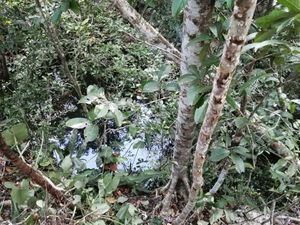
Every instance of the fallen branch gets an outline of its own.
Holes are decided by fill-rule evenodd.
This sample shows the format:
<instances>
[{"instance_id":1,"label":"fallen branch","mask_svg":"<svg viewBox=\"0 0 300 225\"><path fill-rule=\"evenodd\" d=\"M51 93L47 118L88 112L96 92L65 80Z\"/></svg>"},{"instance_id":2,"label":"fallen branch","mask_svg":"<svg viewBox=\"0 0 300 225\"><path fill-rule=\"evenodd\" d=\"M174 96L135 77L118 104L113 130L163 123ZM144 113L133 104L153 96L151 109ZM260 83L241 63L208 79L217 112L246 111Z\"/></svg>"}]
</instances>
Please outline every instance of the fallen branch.
<instances>
[{"instance_id":1,"label":"fallen branch","mask_svg":"<svg viewBox=\"0 0 300 225\"><path fill-rule=\"evenodd\" d=\"M0 137L0 152L2 152L4 156L5 156L18 168L21 173L27 176L35 183L39 185L45 190L51 194L58 202L62 202L63 203L67 202L65 197L64 194L60 188L56 187L50 179L45 176L39 171L36 170L29 165L25 162L21 160L17 154L11 150L9 149L1 135Z\"/></svg>"},{"instance_id":2,"label":"fallen branch","mask_svg":"<svg viewBox=\"0 0 300 225\"><path fill-rule=\"evenodd\" d=\"M173 44L172 44L166 39L152 26L132 7L130 5L126 0L113 0L114 5L121 13L124 19L125 19L130 23L144 35L146 41L147 41L152 45L159 48L165 56L179 65L180 64L181 54L174 46Z\"/></svg>"}]
</instances>

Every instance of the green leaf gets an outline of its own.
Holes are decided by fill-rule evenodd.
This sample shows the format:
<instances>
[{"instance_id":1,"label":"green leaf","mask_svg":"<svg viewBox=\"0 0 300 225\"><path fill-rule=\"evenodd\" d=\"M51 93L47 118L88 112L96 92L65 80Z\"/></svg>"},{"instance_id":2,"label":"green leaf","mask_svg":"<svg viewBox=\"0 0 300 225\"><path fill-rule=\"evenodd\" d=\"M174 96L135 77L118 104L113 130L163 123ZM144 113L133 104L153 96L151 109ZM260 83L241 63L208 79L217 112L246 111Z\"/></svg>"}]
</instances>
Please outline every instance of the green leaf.
<instances>
[{"instance_id":1,"label":"green leaf","mask_svg":"<svg viewBox=\"0 0 300 225\"><path fill-rule=\"evenodd\" d=\"M188 74L184 75L182 75L178 80L178 84L181 85L185 84L190 83L196 80L198 78L194 75Z\"/></svg>"},{"instance_id":2,"label":"green leaf","mask_svg":"<svg viewBox=\"0 0 300 225\"><path fill-rule=\"evenodd\" d=\"M19 123L4 131L1 134L4 139L6 144L10 146L11 146L22 143L25 139L27 139L29 135L27 127L25 123Z\"/></svg>"},{"instance_id":3,"label":"green leaf","mask_svg":"<svg viewBox=\"0 0 300 225\"><path fill-rule=\"evenodd\" d=\"M172 81L170 82L168 82L165 87L166 90L171 91L178 91L179 90L179 86L176 82Z\"/></svg>"},{"instance_id":4,"label":"green leaf","mask_svg":"<svg viewBox=\"0 0 300 225\"><path fill-rule=\"evenodd\" d=\"M101 98L105 98L105 93L103 88L100 88L96 85L89 85L87 89L87 96Z\"/></svg>"},{"instance_id":5,"label":"green leaf","mask_svg":"<svg viewBox=\"0 0 300 225\"><path fill-rule=\"evenodd\" d=\"M68 0L63 0L60 6L60 7L62 11L62 12L66 12L69 8L70 4L70 1Z\"/></svg>"},{"instance_id":6,"label":"green leaf","mask_svg":"<svg viewBox=\"0 0 300 225\"><path fill-rule=\"evenodd\" d=\"M141 149L145 147L145 145L144 141L140 141L136 142L133 146L133 149Z\"/></svg>"},{"instance_id":7,"label":"green leaf","mask_svg":"<svg viewBox=\"0 0 300 225\"><path fill-rule=\"evenodd\" d=\"M99 127L96 125L91 125L87 126L84 130L84 137L86 142L91 142L95 140L96 140L97 137L99 133Z\"/></svg>"},{"instance_id":8,"label":"green leaf","mask_svg":"<svg viewBox=\"0 0 300 225\"><path fill-rule=\"evenodd\" d=\"M227 157L228 155L229 157L230 151L224 148L215 148L214 150L213 148L211 155L209 159L214 162L217 162Z\"/></svg>"},{"instance_id":9,"label":"green leaf","mask_svg":"<svg viewBox=\"0 0 300 225\"><path fill-rule=\"evenodd\" d=\"M214 209L212 214L210 218L210 224L215 224L213 223L220 219L223 215L223 210L221 209L216 208L218 209Z\"/></svg>"},{"instance_id":10,"label":"green leaf","mask_svg":"<svg viewBox=\"0 0 300 225\"><path fill-rule=\"evenodd\" d=\"M110 207L107 203L101 203L97 201L91 206L91 210L96 212L100 214L104 214L109 211Z\"/></svg>"},{"instance_id":11,"label":"green leaf","mask_svg":"<svg viewBox=\"0 0 300 225\"><path fill-rule=\"evenodd\" d=\"M227 95L226 98L227 103L234 109L236 110L238 107L237 103L236 102L231 96L232 95Z\"/></svg>"},{"instance_id":12,"label":"green leaf","mask_svg":"<svg viewBox=\"0 0 300 225\"><path fill-rule=\"evenodd\" d=\"M71 156L69 155L65 157L60 166L63 170L65 172L69 172L72 167L73 163L72 162Z\"/></svg>"},{"instance_id":13,"label":"green leaf","mask_svg":"<svg viewBox=\"0 0 300 225\"><path fill-rule=\"evenodd\" d=\"M128 197L124 196L120 196L119 198L118 196L117 202L119 203L123 203L127 201L128 199Z\"/></svg>"},{"instance_id":14,"label":"green leaf","mask_svg":"<svg viewBox=\"0 0 300 225\"><path fill-rule=\"evenodd\" d=\"M149 93L154 92L160 90L160 85L158 81L155 81L154 80L147 82L144 86L143 88L143 92L151 92Z\"/></svg>"},{"instance_id":15,"label":"green leaf","mask_svg":"<svg viewBox=\"0 0 300 225\"><path fill-rule=\"evenodd\" d=\"M276 40L266 40L266 41L255 43L249 44L244 46L242 50L242 53L244 53L249 50L253 48L254 48L254 51L258 51L257 50L266 46L270 46L268 45L275 46L280 45L284 46L289 49L289 46L284 42Z\"/></svg>"},{"instance_id":16,"label":"green leaf","mask_svg":"<svg viewBox=\"0 0 300 225\"><path fill-rule=\"evenodd\" d=\"M235 167L238 173L242 173L245 172L245 167L244 162L241 157L235 154L232 154L230 157L235 165Z\"/></svg>"},{"instance_id":17,"label":"green leaf","mask_svg":"<svg viewBox=\"0 0 300 225\"><path fill-rule=\"evenodd\" d=\"M234 0L226 0L227 8L232 9L234 5Z\"/></svg>"},{"instance_id":18,"label":"green leaf","mask_svg":"<svg viewBox=\"0 0 300 225\"><path fill-rule=\"evenodd\" d=\"M209 223L203 220L199 220L197 223L197 225L208 225Z\"/></svg>"},{"instance_id":19,"label":"green leaf","mask_svg":"<svg viewBox=\"0 0 300 225\"><path fill-rule=\"evenodd\" d=\"M194 119L196 123L197 124L202 123L204 119L205 115L208 105L208 99L206 99L204 103L203 103L201 107L200 107L195 110Z\"/></svg>"},{"instance_id":20,"label":"green leaf","mask_svg":"<svg viewBox=\"0 0 300 225\"><path fill-rule=\"evenodd\" d=\"M57 23L60 19L62 14L62 10L61 7L58 7L54 12L51 19L53 21L51 22Z\"/></svg>"},{"instance_id":21,"label":"green leaf","mask_svg":"<svg viewBox=\"0 0 300 225\"><path fill-rule=\"evenodd\" d=\"M161 66L160 66L158 70L157 72L156 70L156 76L157 74L158 81L162 81L164 79L168 77L171 71L171 66L169 64L165 64Z\"/></svg>"},{"instance_id":22,"label":"green leaf","mask_svg":"<svg viewBox=\"0 0 300 225\"><path fill-rule=\"evenodd\" d=\"M94 111L95 114L97 119L100 118L102 118L106 116L109 110L108 106L106 104L102 104L100 105L96 105Z\"/></svg>"},{"instance_id":23,"label":"green leaf","mask_svg":"<svg viewBox=\"0 0 300 225\"><path fill-rule=\"evenodd\" d=\"M11 194L13 202L14 202L18 204L24 204L29 198L34 196L34 191L29 189L29 181L27 180L22 180L20 187L16 187L12 188Z\"/></svg>"},{"instance_id":24,"label":"green leaf","mask_svg":"<svg viewBox=\"0 0 300 225\"><path fill-rule=\"evenodd\" d=\"M218 31L217 26L213 25L214 26L210 26L209 29L217 39L218 37Z\"/></svg>"},{"instance_id":25,"label":"green leaf","mask_svg":"<svg viewBox=\"0 0 300 225\"><path fill-rule=\"evenodd\" d=\"M189 42L188 47L201 42L204 41L209 41L213 39L212 37L206 34L202 33L201 34L196 36L196 37Z\"/></svg>"},{"instance_id":26,"label":"green leaf","mask_svg":"<svg viewBox=\"0 0 300 225\"><path fill-rule=\"evenodd\" d=\"M273 25L273 23L284 18L286 18L292 14L279 9L275 9L267 15L256 19L256 24L257 24L262 27L268 27Z\"/></svg>"},{"instance_id":27,"label":"green leaf","mask_svg":"<svg viewBox=\"0 0 300 225\"><path fill-rule=\"evenodd\" d=\"M245 126L249 124L249 119L244 117L238 117L234 119L234 120L236 127L240 129L240 128L244 128Z\"/></svg>"},{"instance_id":28,"label":"green leaf","mask_svg":"<svg viewBox=\"0 0 300 225\"><path fill-rule=\"evenodd\" d=\"M129 204L126 204L122 206L119 210L117 214L118 215L116 215L119 220L124 221L126 219L128 212Z\"/></svg>"},{"instance_id":29,"label":"green leaf","mask_svg":"<svg viewBox=\"0 0 300 225\"><path fill-rule=\"evenodd\" d=\"M82 129L90 125L92 125L92 124L88 119L84 118L74 118L72 119L71 119L66 122L66 126L69 127L73 128L74 129Z\"/></svg>"},{"instance_id":30,"label":"green leaf","mask_svg":"<svg viewBox=\"0 0 300 225\"><path fill-rule=\"evenodd\" d=\"M109 173L105 175L103 179L104 186L105 190L105 194L108 195L115 191L116 190L118 186L120 181L120 177L118 176L114 176L113 178L112 174Z\"/></svg>"},{"instance_id":31,"label":"green leaf","mask_svg":"<svg viewBox=\"0 0 300 225\"><path fill-rule=\"evenodd\" d=\"M172 16L176 16L180 14L179 13L183 10L187 3L187 0L173 0L172 3L171 12L172 10Z\"/></svg>"},{"instance_id":32,"label":"green leaf","mask_svg":"<svg viewBox=\"0 0 300 225\"><path fill-rule=\"evenodd\" d=\"M114 114L117 125L118 126L120 127L122 124L124 119L123 115L121 111L117 109L118 110L116 110L112 113Z\"/></svg>"},{"instance_id":33,"label":"green leaf","mask_svg":"<svg viewBox=\"0 0 300 225\"><path fill-rule=\"evenodd\" d=\"M287 7L290 11L295 12L300 12L300 1L298 0L278 0L279 3Z\"/></svg>"},{"instance_id":34,"label":"green leaf","mask_svg":"<svg viewBox=\"0 0 300 225\"><path fill-rule=\"evenodd\" d=\"M79 13L80 11L80 7L79 3L75 0L71 0L70 3L70 4L69 8L75 13Z\"/></svg>"}]
</instances>

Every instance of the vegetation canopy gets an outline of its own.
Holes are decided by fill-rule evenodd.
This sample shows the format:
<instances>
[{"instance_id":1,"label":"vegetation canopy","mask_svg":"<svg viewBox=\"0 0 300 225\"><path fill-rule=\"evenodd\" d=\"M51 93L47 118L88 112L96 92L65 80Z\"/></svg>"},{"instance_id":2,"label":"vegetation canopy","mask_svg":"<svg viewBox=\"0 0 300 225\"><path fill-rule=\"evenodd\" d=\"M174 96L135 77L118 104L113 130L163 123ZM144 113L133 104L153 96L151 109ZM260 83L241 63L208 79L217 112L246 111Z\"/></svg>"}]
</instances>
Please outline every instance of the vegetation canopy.
<instances>
[{"instance_id":1,"label":"vegetation canopy","mask_svg":"<svg viewBox=\"0 0 300 225\"><path fill-rule=\"evenodd\" d=\"M300 223L300 88L300 0L111 0L36 0L32 1L4 0L0 8L0 224L51 225L58 224L81 225L181 225L248 224L291 225Z\"/></svg>"}]
</instances>

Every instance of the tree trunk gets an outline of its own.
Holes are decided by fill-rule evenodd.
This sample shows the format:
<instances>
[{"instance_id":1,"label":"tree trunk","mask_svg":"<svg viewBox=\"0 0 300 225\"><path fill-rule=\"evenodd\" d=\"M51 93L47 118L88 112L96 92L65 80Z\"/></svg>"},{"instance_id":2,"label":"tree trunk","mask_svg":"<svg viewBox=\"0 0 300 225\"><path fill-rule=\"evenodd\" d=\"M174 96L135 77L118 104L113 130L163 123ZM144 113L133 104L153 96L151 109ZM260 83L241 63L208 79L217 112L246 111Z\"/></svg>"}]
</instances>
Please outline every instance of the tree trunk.
<instances>
[{"instance_id":1,"label":"tree trunk","mask_svg":"<svg viewBox=\"0 0 300 225\"><path fill-rule=\"evenodd\" d=\"M234 10L231 19L230 27L217 74L214 80L213 88L210 97L206 114L199 134L194 158L193 169L193 183L190 192L188 202L180 215L176 219L173 224L178 225L184 224L186 218L194 208L199 191L203 184L203 167L208 149L209 143L210 145L212 135L216 126L225 102L228 89L233 76L233 73L239 61L242 48L245 43L247 34L251 24L256 4L256 0L236 0Z\"/></svg>"},{"instance_id":2,"label":"tree trunk","mask_svg":"<svg viewBox=\"0 0 300 225\"><path fill-rule=\"evenodd\" d=\"M180 94L178 108L178 112L176 124L176 129L175 146L173 156L173 160L174 162L172 170L170 185L163 201L163 207L161 213L163 215L169 215L169 208L172 197L177 185L178 181L182 181L188 192L190 188L188 176L188 168L190 161L191 150L194 137L195 125L192 105L188 104L187 93L189 85L185 84L180 86ZM191 46L189 44L191 40L195 38L197 34L207 32L207 30L214 6L214 0L189 0L184 11L184 19L182 43L182 50L181 55L182 55L180 67L182 75L188 74L190 65L200 68L201 64L199 57L199 53L201 50L201 43L197 43Z\"/></svg>"},{"instance_id":3,"label":"tree trunk","mask_svg":"<svg viewBox=\"0 0 300 225\"><path fill-rule=\"evenodd\" d=\"M130 5L126 0L113 0L113 2L115 6L121 13L123 17L124 18L130 22L134 27L138 29L138 31L142 33L147 41L154 46L160 49L165 56L170 59L174 61L175 63L180 64L180 60L181 56L179 51L169 42L154 28L132 7Z\"/></svg>"},{"instance_id":4,"label":"tree trunk","mask_svg":"<svg viewBox=\"0 0 300 225\"><path fill-rule=\"evenodd\" d=\"M21 160L16 153L9 149L9 148L4 141L0 134L0 152L2 152L4 156L8 158L19 170L21 172L25 175L29 177L32 181L39 185L46 191L52 195L59 203L66 203L68 202L62 190L55 186L50 179L44 176L41 172L36 170L26 163Z\"/></svg>"}]
</instances>

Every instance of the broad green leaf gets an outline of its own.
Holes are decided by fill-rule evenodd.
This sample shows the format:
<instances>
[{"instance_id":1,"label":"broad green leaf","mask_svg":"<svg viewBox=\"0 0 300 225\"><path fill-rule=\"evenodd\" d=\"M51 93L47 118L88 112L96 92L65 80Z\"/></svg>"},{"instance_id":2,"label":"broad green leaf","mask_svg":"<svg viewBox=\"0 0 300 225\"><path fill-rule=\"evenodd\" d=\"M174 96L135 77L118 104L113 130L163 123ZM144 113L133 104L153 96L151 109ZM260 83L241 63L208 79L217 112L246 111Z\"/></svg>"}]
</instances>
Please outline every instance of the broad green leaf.
<instances>
[{"instance_id":1,"label":"broad green leaf","mask_svg":"<svg viewBox=\"0 0 300 225\"><path fill-rule=\"evenodd\" d=\"M203 122L205 115L208 105L208 98L203 104L203 105L195 110L194 119L196 124L198 124L202 122Z\"/></svg>"},{"instance_id":2,"label":"broad green leaf","mask_svg":"<svg viewBox=\"0 0 300 225\"><path fill-rule=\"evenodd\" d=\"M82 129L92 124L88 119L84 118L74 118L72 119L71 119L66 122L66 126L69 127L73 128L74 129Z\"/></svg>"},{"instance_id":3,"label":"broad green leaf","mask_svg":"<svg viewBox=\"0 0 300 225\"><path fill-rule=\"evenodd\" d=\"M214 148L212 151L211 155L209 159L214 162L217 162L227 157L228 155L229 157L230 151L224 148Z\"/></svg>"},{"instance_id":4,"label":"broad green leaf","mask_svg":"<svg viewBox=\"0 0 300 225\"><path fill-rule=\"evenodd\" d=\"M69 155L65 157L60 166L63 170L65 172L69 172L72 167L73 163L72 162L71 156Z\"/></svg>"},{"instance_id":5,"label":"broad green leaf","mask_svg":"<svg viewBox=\"0 0 300 225\"><path fill-rule=\"evenodd\" d=\"M140 141L136 142L133 146L133 149L141 149L145 147L145 145L144 141Z\"/></svg>"},{"instance_id":6,"label":"broad green leaf","mask_svg":"<svg viewBox=\"0 0 300 225\"><path fill-rule=\"evenodd\" d=\"M178 84L180 85L190 83L196 80L198 78L194 75L189 74L181 76L178 80Z\"/></svg>"},{"instance_id":7,"label":"broad green leaf","mask_svg":"<svg viewBox=\"0 0 300 225\"><path fill-rule=\"evenodd\" d=\"M300 12L300 1L298 0L277 0L279 3L287 7L290 11L295 12Z\"/></svg>"},{"instance_id":8,"label":"broad green leaf","mask_svg":"<svg viewBox=\"0 0 300 225\"><path fill-rule=\"evenodd\" d=\"M61 7L58 7L54 12L51 19L53 21L51 22L57 23L60 19L62 14L62 10Z\"/></svg>"},{"instance_id":9,"label":"broad green leaf","mask_svg":"<svg viewBox=\"0 0 300 225\"><path fill-rule=\"evenodd\" d=\"M165 64L160 67L159 68L157 72L156 70L156 74L158 79L156 80L161 81L164 79L168 77L171 71L171 66L169 64Z\"/></svg>"},{"instance_id":10,"label":"broad green leaf","mask_svg":"<svg viewBox=\"0 0 300 225\"><path fill-rule=\"evenodd\" d=\"M249 119L244 117L238 117L234 119L234 120L236 127L240 129L240 128L244 128L245 126L249 124Z\"/></svg>"},{"instance_id":11,"label":"broad green leaf","mask_svg":"<svg viewBox=\"0 0 300 225\"><path fill-rule=\"evenodd\" d=\"M234 0L226 0L227 8L232 9L234 5Z\"/></svg>"},{"instance_id":12,"label":"broad green leaf","mask_svg":"<svg viewBox=\"0 0 300 225\"><path fill-rule=\"evenodd\" d=\"M118 126L120 127L122 125L124 118L124 117L121 111L117 109L113 114L114 114L117 125Z\"/></svg>"},{"instance_id":13,"label":"broad green leaf","mask_svg":"<svg viewBox=\"0 0 300 225\"><path fill-rule=\"evenodd\" d=\"M244 162L241 157L235 154L232 154L230 157L235 165L235 167L238 173L242 173L245 172L245 167Z\"/></svg>"},{"instance_id":14,"label":"broad green leaf","mask_svg":"<svg viewBox=\"0 0 300 225\"><path fill-rule=\"evenodd\" d=\"M233 151L243 156L247 156L249 151L247 148L240 146L238 146L234 148Z\"/></svg>"},{"instance_id":15,"label":"broad green leaf","mask_svg":"<svg viewBox=\"0 0 300 225\"><path fill-rule=\"evenodd\" d=\"M210 26L209 29L217 39L218 37L218 31L217 26L213 25L214 26Z\"/></svg>"},{"instance_id":16,"label":"broad green leaf","mask_svg":"<svg viewBox=\"0 0 300 225\"><path fill-rule=\"evenodd\" d=\"M63 0L60 6L60 7L62 11L62 12L66 12L69 8L70 4L70 1L68 0Z\"/></svg>"},{"instance_id":17,"label":"broad green leaf","mask_svg":"<svg viewBox=\"0 0 300 225\"><path fill-rule=\"evenodd\" d=\"M99 97L100 98L105 98L105 96L104 89L102 88L100 88L96 85L89 85L87 89L87 96Z\"/></svg>"},{"instance_id":18,"label":"broad green leaf","mask_svg":"<svg viewBox=\"0 0 300 225\"><path fill-rule=\"evenodd\" d=\"M286 173L288 177L292 177L297 173L298 169L298 167L296 163L291 163L288 168L286 172L284 173Z\"/></svg>"},{"instance_id":19,"label":"broad green leaf","mask_svg":"<svg viewBox=\"0 0 300 225\"><path fill-rule=\"evenodd\" d=\"M102 118L106 116L108 112L109 109L107 105L106 104L102 104L100 105L96 105L94 111L94 112L96 116L96 118Z\"/></svg>"},{"instance_id":20,"label":"broad green leaf","mask_svg":"<svg viewBox=\"0 0 300 225\"><path fill-rule=\"evenodd\" d=\"M214 209L212 214L210 218L210 224L214 224L214 222L215 222L221 218L222 218L223 214L223 210L221 209L215 208L217 209Z\"/></svg>"},{"instance_id":21,"label":"broad green leaf","mask_svg":"<svg viewBox=\"0 0 300 225\"><path fill-rule=\"evenodd\" d=\"M273 23L284 18L286 18L290 16L291 14L282 10L278 9L275 9L267 15L256 19L256 24L257 24L262 27L268 27L273 25Z\"/></svg>"},{"instance_id":22,"label":"broad green leaf","mask_svg":"<svg viewBox=\"0 0 300 225\"><path fill-rule=\"evenodd\" d=\"M135 137L139 129L133 124L128 127L129 134L133 137Z\"/></svg>"},{"instance_id":23,"label":"broad green leaf","mask_svg":"<svg viewBox=\"0 0 300 225\"><path fill-rule=\"evenodd\" d=\"M116 215L119 220L124 221L127 216L128 212L129 204L126 204L122 206L119 210L117 214L118 215Z\"/></svg>"},{"instance_id":24,"label":"broad green leaf","mask_svg":"<svg viewBox=\"0 0 300 225\"><path fill-rule=\"evenodd\" d=\"M188 46L191 46L195 44L199 43L203 41L209 41L214 38L212 38L212 37L206 34L202 33L199 35L198 35L193 39L189 42Z\"/></svg>"},{"instance_id":25,"label":"broad green leaf","mask_svg":"<svg viewBox=\"0 0 300 225\"><path fill-rule=\"evenodd\" d=\"M95 140L96 140L97 137L99 133L99 127L96 125L91 125L87 126L84 130L84 137L86 142L91 142Z\"/></svg>"},{"instance_id":26,"label":"broad green leaf","mask_svg":"<svg viewBox=\"0 0 300 225\"><path fill-rule=\"evenodd\" d=\"M112 154L113 152L111 148L107 146L105 146L101 148L100 156L107 159L112 157Z\"/></svg>"},{"instance_id":27,"label":"broad green leaf","mask_svg":"<svg viewBox=\"0 0 300 225\"><path fill-rule=\"evenodd\" d=\"M257 50L266 46L270 46L268 45L275 46L280 45L284 46L289 49L289 46L284 42L276 40L267 40L265 41L256 43L252 43L244 46L242 50L242 53L244 53L249 50L254 48L254 51L258 51Z\"/></svg>"},{"instance_id":28,"label":"broad green leaf","mask_svg":"<svg viewBox=\"0 0 300 225\"><path fill-rule=\"evenodd\" d=\"M110 207L107 203L104 203L96 202L91 206L91 210L97 212L95 213L104 214L109 211Z\"/></svg>"},{"instance_id":29,"label":"broad green leaf","mask_svg":"<svg viewBox=\"0 0 300 225\"><path fill-rule=\"evenodd\" d=\"M226 222L233 222L237 219L235 213L233 211L229 210L225 209L227 210L224 210L226 219Z\"/></svg>"},{"instance_id":30,"label":"broad green leaf","mask_svg":"<svg viewBox=\"0 0 300 225\"><path fill-rule=\"evenodd\" d=\"M187 3L187 0L173 0L172 2L172 6L171 10L172 12L172 16L176 16L180 14L179 13L183 10Z\"/></svg>"},{"instance_id":31,"label":"broad green leaf","mask_svg":"<svg viewBox=\"0 0 300 225\"><path fill-rule=\"evenodd\" d=\"M120 177L118 176L114 176L109 183L105 183L105 180L104 182L106 195L113 193L117 188L119 184L120 180Z\"/></svg>"},{"instance_id":32,"label":"broad green leaf","mask_svg":"<svg viewBox=\"0 0 300 225\"><path fill-rule=\"evenodd\" d=\"M229 105L234 109L237 109L238 107L237 103L236 102L231 96L230 94L226 96L226 100Z\"/></svg>"},{"instance_id":33,"label":"broad green leaf","mask_svg":"<svg viewBox=\"0 0 300 225\"><path fill-rule=\"evenodd\" d=\"M24 180L20 183L22 184L18 187L16 185L13 189L12 187L11 195L13 202L17 203L18 204L24 204L29 198L34 196L34 191L29 189L29 182L28 180Z\"/></svg>"},{"instance_id":34,"label":"broad green leaf","mask_svg":"<svg viewBox=\"0 0 300 225\"><path fill-rule=\"evenodd\" d=\"M6 144L10 146L11 146L22 143L24 140L28 138L28 136L29 136L27 127L25 123L19 123L4 131L1 134L4 139Z\"/></svg>"},{"instance_id":35,"label":"broad green leaf","mask_svg":"<svg viewBox=\"0 0 300 225\"><path fill-rule=\"evenodd\" d=\"M120 196L119 198L118 196L117 202L119 203L123 203L127 201L128 199L128 197L124 196Z\"/></svg>"},{"instance_id":36,"label":"broad green leaf","mask_svg":"<svg viewBox=\"0 0 300 225\"><path fill-rule=\"evenodd\" d=\"M79 13L80 11L80 6L77 0L70 0L70 3L69 8L75 13Z\"/></svg>"},{"instance_id":37,"label":"broad green leaf","mask_svg":"<svg viewBox=\"0 0 300 225\"><path fill-rule=\"evenodd\" d=\"M91 104L99 98L95 96L84 96L82 97L81 97L79 101L78 102L78 103L83 104Z\"/></svg>"},{"instance_id":38,"label":"broad green leaf","mask_svg":"<svg viewBox=\"0 0 300 225\"><path fill-rule=\"evenodd\" d=\"M171 91L178 91L179 90L179 86L176 82L172 81L170 82L168 82L165 87L166 90Z\"/></svg>"},{"instance_id":39,"label":"broad green leaf","mask_svg":"<svg viewBox=\"0 0 300 225\"><path fill-rule=\"evenodd\" d=\"M151 92L149 93L157 91L160 89L160 85L158 81L155 81L153 80L148 82L144 85L143 90L143 92Z\"/></svg>"},{"instance_id":40,"label":"broad green leaf","mask_svg":"<svg viewBox=\"0 0 300 225\"><path fill-rule=\"evenodd\" d=\"M255 38L254 41L255 42L262 42L266 40L268 40L276 33L276 29L269 29L265 31L264 30L258 33Z\"/></svg>"}]
</instances>

